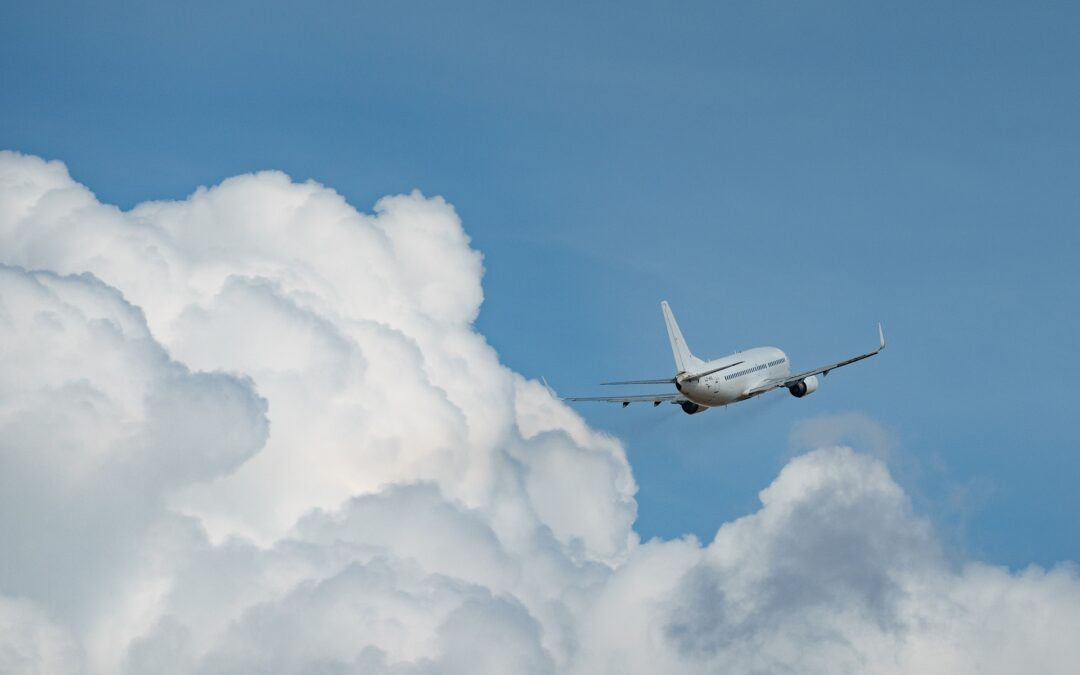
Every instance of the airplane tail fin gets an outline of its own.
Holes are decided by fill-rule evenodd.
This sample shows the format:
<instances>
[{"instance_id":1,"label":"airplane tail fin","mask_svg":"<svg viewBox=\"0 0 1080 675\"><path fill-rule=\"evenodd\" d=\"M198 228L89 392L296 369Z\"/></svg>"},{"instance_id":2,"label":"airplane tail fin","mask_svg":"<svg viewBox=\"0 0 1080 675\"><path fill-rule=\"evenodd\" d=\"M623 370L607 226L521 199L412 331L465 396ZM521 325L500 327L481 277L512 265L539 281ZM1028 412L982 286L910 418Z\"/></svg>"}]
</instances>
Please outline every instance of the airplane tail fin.
<instances>
[{"instance_id":1,"label":"airplane tail fin","mask_svg":"<svg viewBox=\"0 0 1080 675\"><path fill-rule=\"evenodd\" d=\"M671 311L667 301L662 301L661 305L678 373L691 372L705 363L693 355L690 351L684 339L680 329Z\"/></svg>"}]
</instances>

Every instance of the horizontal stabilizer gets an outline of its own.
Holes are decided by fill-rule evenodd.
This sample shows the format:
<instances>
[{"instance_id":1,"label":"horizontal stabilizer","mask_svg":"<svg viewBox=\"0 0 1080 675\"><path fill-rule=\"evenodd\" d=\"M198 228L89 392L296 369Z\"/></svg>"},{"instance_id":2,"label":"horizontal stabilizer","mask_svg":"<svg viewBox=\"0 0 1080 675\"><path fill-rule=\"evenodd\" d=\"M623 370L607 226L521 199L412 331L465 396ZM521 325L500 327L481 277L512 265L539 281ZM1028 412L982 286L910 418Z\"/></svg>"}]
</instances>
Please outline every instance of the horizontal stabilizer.
<instances>
[{"instance_id":1,"label":"horizontal stabilizer","mask_svg":"<svg viewBox=\"0 0 1080 675\"><path fill-rule=\"evenodd\" d=\"M744 361L737 362L714 368L705 371L684 376L682 379L683 382L695 380L705 376L743 364Z\"/></svg>"},{"instance_id":2,"label":"horizontal stabilizer","mask_svg":"<svg viewBox=\"0 0 1080 675\"><path fill-rule=\"evenodd\" d=\"M653 403L669 401L675 403L680 403L687 400L681 393L664 393L662 394L640 395L597 397L567 397L562 400L569 401L590 401L613 402L626 404L640 402L649 402Z\"/></svg>"},{"instance_id":3,"label":"horizontal stabilizer","mask_svg":"<svg viewBox=\"0 0 1080 675\"><path fill-rule=\"evenodd\" d=\"M675 384L675 378L664 378L662 379L640 380L605 382L599 383L602 385L628 385L651 384Z\"/></svg>"}]
</instances>

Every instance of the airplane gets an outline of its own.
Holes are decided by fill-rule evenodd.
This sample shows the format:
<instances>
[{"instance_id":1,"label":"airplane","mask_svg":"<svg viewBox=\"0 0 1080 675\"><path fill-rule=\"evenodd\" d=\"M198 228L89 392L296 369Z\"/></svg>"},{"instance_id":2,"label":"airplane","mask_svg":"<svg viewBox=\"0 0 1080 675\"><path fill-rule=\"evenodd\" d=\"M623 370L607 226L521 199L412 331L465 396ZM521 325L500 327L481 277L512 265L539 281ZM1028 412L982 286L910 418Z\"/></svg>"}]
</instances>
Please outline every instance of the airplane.
<instances>
[{"instance_id":1,"label":"airplane","mask_svg":"<svg viewBox=\"0 0 1080 675\"><path fill-rule=\"evenodd\" d=\"M786 354L776 347L758 347L710 361L703 361L691 353L667 302L662 300L661 306L677 370L675 377L664 379L605 382L601 385L675 384L677 393L599 397L566 397L567 401L596 401L621 403L625 409L630 403L651 402L655 407L665 402L679 405L686 414L692 414L746 400L781 387L787 388L793 397L801 398L814 392L819 388L818 374L824 377L831 371L876 355L886 347L882 326L878 323L879 347L875 350L821 367L793 374Z\"/></svg>"}]
</instances>

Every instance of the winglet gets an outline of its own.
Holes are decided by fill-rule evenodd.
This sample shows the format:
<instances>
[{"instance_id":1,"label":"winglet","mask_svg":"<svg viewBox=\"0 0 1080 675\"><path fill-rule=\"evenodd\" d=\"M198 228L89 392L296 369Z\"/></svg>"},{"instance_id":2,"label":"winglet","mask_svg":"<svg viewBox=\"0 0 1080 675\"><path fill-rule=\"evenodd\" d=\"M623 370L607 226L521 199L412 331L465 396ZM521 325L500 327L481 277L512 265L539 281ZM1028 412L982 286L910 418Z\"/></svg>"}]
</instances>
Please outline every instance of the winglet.
<instances>
[{"instance_id":1,"label":"winglet","mask_svg":"<svg viewBox=\"0 0 1080 675\"><path fill-rule=\"evenodd\" d=\"M883 332L882 325L879 321L878 326L879 330L879 334L880 346L878 351L884 350L886 343Z\"/></svg>"},{"instance_id":2,"label":"winglet","mask_svg":"<svg viewBox=\"0 0 1080 675\"><path fill-rule=\"evenodd\" d=\"M540 378L545 388L551 396L557 400L564 400L557 395L554 391L548 384L545 377L541 376Z\"/></svg>"}]
</instances>

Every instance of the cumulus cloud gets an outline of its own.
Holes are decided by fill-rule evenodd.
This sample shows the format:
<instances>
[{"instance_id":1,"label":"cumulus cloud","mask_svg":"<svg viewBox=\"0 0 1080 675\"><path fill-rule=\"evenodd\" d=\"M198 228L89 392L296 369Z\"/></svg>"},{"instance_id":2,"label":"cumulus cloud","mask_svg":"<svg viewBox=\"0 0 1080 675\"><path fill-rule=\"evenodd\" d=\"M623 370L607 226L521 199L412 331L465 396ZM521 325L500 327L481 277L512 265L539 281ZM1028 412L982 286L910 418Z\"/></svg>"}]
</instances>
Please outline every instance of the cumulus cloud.
<instances>
[{"instance_id":1,"label":"cumulus cloud","mask_svg":"<svg viewBox=\"0 0 1080 675\"><path fill-rule=\"evenodd\" d=\"M119 292L89 275L67 276L0 266L0 325L4 335L0 359L0 495L0 538L7 554L0 556L1 592L35 599L48 608L87 621L104 605L119 606L130 579L124 579L142 547L143 536L168 513L161 497L173 488L234 470L257 452L266 439L265 401L255 394L250 381L219 373L194 373L174 360L153 340L138 309L127 303Z\"/></svg>"},{"instance_id":2,"label":"cumulus cloud","mask_svg":"<svg viewBox=\"0 0 1080 675\"><path fill-rule=\"evenodd\" d=\"M1069 629L1080 621L1080 580L1072 565L1013 572L976 563L958 565L941 555L936 534L916 513L880 458L839 447L830 420L806 423L792 435L810 451L793 459L761 494L761 510L719 527L714 540L640 541L633 529L636 487L620 442L589 427L542 386L507 369L472 324L482 303L482 265L450 204L415 193L381 199L370 214L360 213L327 187L271 172L239 176L175 202L147 202L125 212L101 203L58 162L0 152L0 560L0 672L168 673L845 672L1065 672L1080 656ZM860 418L855 441L878 453L888 439L869 419Z\"/></svg>"}]
</instances>

